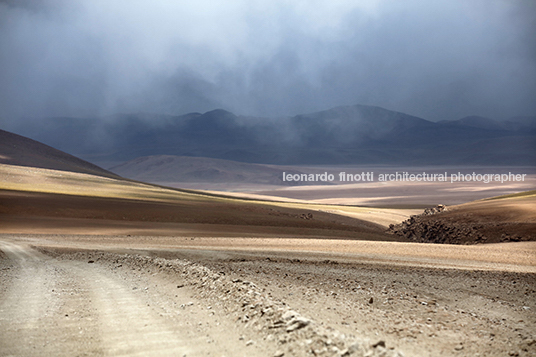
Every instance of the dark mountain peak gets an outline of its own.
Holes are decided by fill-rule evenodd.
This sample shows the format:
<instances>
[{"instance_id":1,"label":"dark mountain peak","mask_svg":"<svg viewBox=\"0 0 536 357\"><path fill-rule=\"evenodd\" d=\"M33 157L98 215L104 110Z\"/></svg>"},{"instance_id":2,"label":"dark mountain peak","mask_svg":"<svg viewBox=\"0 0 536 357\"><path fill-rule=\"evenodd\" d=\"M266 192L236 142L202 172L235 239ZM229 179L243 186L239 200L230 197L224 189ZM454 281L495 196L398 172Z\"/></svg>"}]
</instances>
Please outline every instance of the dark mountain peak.
<instances>
[{"instance_id":1,"label":"dark mountain peak","mask_svg":"<svg viewBox=\"0 0 536 357\"><path fill-rule=\"evenodd\" d=\"M401 112L395 111L377 106L365 105L357 104L349 107L354 108L360 112L365 115L376 116L380 115L389 116L399 116L418 119L421 120L426 121L425 119L414 116Z\"/></svg>"},{"instance_id":2,"label":"dark mountain peak","mask_svg":"<svg viewBox=\"0 0 536 357\"><path fill-rule=\"evenodd\" d=\"M236 123L238 118L235 114L225 110L221 109L217 109L215 110L209 111L203 114L196 118L196 121L202 121L207 123L222 124Z\"/></svg>"},{"instance_id":3,"label":"dark mountain peak","mask_svg":"<svg viewBox=\"0 0 536 357\"><path fill-rule=\"evenodd\" d=\"M291 122L296 131L301 134L300 138L302 142L313 143L323 143L337 146L341 144L345 146L361 145L372 140L389 140L394 132L399 132L414 128L418 130L436 125L424 119L406 114L385 109L380 107L359 105L336 107L328 110L309 114L299 115L291 118Z\"/></svg>"},{"instance_id":4,"label":"dark mountain peak","mask_svg":"<svg viewBox=\"0 0 536 357\"><path fill-rule=\"evenodd\" d=\"M214 117L221 117L232 118L236 118L236 115L226 110L222 109L217 109L206 112L201 116Z\"/></svg>"},{"instance_id":5,"label":"dark mountain peak","mask_svg":"<svg viewBox=\"0 0 536 357\"><path fill-rule=\"evenodd\" d=\"M221 130L224 128L232 128L236 126L238 117L234 114L225 110L221 109L217 109L205 113L199 116L193 117L189 119L187 126L188 130L211 132L215 130Z\"/></svg>"},{"instance_id":6,"label":"dark mountain peak","mask_svg":"<svg viewBox=\"0 0 536 357\"><path fill-rule=\"evenodd\" d=\"M299 115L294 118L303 118L321 120L337 120L350 121L364 123L368 122L387 123L391 123L403 121L410 122L417 124L422 124L431 123L425 119L399 112L390 110L375 106L361 105L357 105L336 107L323 111L307 114Z\"/></svg>"}]
</instances>

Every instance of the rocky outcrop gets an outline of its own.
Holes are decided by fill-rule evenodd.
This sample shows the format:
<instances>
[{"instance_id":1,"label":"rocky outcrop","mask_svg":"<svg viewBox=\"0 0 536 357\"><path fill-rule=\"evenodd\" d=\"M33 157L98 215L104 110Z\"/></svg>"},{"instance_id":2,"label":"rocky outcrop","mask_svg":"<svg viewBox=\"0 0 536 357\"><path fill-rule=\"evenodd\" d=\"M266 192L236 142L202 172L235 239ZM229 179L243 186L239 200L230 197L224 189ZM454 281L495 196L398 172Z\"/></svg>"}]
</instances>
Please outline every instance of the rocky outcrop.
<instances>
[{"instance_id":1,"label":"rocky outcrop","mask_svg":"<svg viewBox=\"0 0 536 357\"><path fill-rule=\"evenodd\" d=\"M390 225L387 233L395 234L410 241L426 243L461 244L467 241L481 242L485 242L486 238L479 230L483 226L469 226L465 224L457 224L449 223L438 220L426 221L422 220L420 216L414 216L398 225Z\"/></svg>"},{"instance_id":2,"label":"rocky outcrop","mask_svg":"<svg viewBox=\"0 0 536 357\"><path fill-rule=\"evenodd\" d=\"M441 204L440 204L435 207L425 209L423 215L433 215L444 211L448 208L445 205Z\"/></svg>"},{"instance_id":3,"label":"rocky outcrop","mask_svg":"<svg viewBox=\"0 0 536 357\"><path fill-rule=\"evenodd\" d=\"M450 211L448 207L443 205L439 205L435 207L425 209L422 214L412 216L404 222L395 225L391 224L386 232L398 236L407 241L425 243L460 244L494 243L501 242L516 242L536 239L533 227L530 223L518 222L502 222L489 217L468 214L468 213L461 214L457 212Z\"/></svg>"},{"instance_id":4,"label":"rocky outcrop","mask_svg":"<svg viewBox=\"0 0 536 357\"><path fill-rule=\"evenodd\" d=\"M431 220L426 218L440 214L448 210L445 205L441 204L431 208L426 208L422 214L411 216L408 220L396 225L391 224L387 232L398 236L410 241L426 243L460 244L468 238L472 241L479 242L484 242L486 239L479 230L480 226L469 226L463 223L454 223L448 222L438 219Z\"/></svg>"}]
</instances>

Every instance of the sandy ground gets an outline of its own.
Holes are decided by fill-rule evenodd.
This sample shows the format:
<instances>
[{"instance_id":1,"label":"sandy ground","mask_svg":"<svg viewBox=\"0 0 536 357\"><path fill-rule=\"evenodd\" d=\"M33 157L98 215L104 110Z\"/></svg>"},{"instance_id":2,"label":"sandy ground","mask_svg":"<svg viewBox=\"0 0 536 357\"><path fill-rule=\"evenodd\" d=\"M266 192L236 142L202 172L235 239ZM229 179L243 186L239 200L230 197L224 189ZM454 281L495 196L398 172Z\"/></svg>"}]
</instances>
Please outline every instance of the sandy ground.
<instances>
[{"instance_id":1,"label":"sandy ground","mask_svg":"<svg viewBox=\"0 0 536 357\"><path fill-rule=\"evenodd\" d=\"M289 171L293 169L308 173L320 173L327 172L334 175L335 181L327 183L298 183L285 187L242 183L238 184L173 182L158 182L167 186L205 190L222 191L226 194L241 197L258 198L272 200L309 202L322 204L361 205L374 207L407 208L424 208L440 204L455 205L490 197L503 195L530 190L536 188L536 171L534 167L402 167L387 166L357 167L328 167L288 167ZM507 173L525 174L522 181L490 182L486 183L482 181L456 181L452 182L451 178L459 173L465 174L474 172L478 174L500 174ZM382 174L392 174L397 172L402 173L406 172L410 173L445 174L448 179L446 182L439 181L427 182L396 181L380 182L378 177ZM359 173L374 173L374 181L348 182L338 182L339 172L354 174Z\"/></svg>"},{"instance_id":2,"label":"sandy ground","mask_svg":"<svg viewBox=\"0 0 536 357\"><path fill-rule=\"evenodd\" d=\"M310 186L281 188L274 190L266 190L254 193L260 196L278 197L303 200L321 204L333 204L356 205L379 207L423 207L434 206L438 204L454 205L476 200L534 189L536 185L536 175L527 175L526 181L520 182L490 183L486 184L481 182L432 182L428 183L420 182L379 182L337 185L331 186Z\"/></svg>"},{"instance_id":3,"label":"sandy ground","mask_svg":"<svg viewBox=\"0 0 536 357\"><path fill-rule=\"evenodd\" d=\"M1 235L0 310L0 355L98 355L253 356L374 355L402 353L407 356L533 356L536 352L535 332L536 248L534 242L464 246L336 240L226 238L33 235Z\"/></svg>"}]
</instances>

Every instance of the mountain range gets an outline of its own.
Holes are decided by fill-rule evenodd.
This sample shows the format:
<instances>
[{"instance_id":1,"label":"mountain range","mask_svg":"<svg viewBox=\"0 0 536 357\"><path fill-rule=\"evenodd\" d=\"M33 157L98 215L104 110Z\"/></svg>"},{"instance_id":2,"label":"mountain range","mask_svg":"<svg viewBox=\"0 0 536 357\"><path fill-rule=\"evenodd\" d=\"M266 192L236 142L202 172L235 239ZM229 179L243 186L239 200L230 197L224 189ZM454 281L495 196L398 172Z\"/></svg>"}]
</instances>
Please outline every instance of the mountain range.
<instances>
[{"instance_id":1,"label":"mountain range","mask_svg":"<svg viewBox=\"0 0 536 357\"><path fill-rule=\"evenodd\" d=\"M505 121L473 116L451 121L433 122L418 117L373 106L355 105L333 108L325 111L280 118L263 118L239 116L221 109L178 116L149 114L120 114L108 117L80 119L63 117L34 119L29 126L27 120L20 125L13 124L7 129L105 167L109 167L144 156L166 155L214 158L248 163L290 165L345 164L446 165L533 165L536 161L536 117L514 117Z\"/></svg>"}]
</instances>

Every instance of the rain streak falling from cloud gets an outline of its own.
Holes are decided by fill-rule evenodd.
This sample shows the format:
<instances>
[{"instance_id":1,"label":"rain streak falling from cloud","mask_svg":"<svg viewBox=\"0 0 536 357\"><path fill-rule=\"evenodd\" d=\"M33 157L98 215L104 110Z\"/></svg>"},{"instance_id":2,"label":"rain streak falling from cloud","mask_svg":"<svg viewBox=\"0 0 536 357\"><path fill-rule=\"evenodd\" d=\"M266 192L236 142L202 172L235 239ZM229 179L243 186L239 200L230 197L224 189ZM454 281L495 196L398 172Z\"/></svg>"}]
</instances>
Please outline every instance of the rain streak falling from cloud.
<instances>
[{"instance_id":1,"label":"rain streak falling from cloud","mask_svg":"<svg viewBox=\"0 0 536 357\"><path fill-rule=\"evenodd\" d=\"M500 118L518 115L534 115L536 111L536 40L536 3L532 1L372 1L155 1L53 0L40 2L11 0L0 2L0 116L4 121L25 117L66 116L99 116L123 112L142 112L175 114L224 108L238 114L274 117L317 111L341 105L363 104L380 106L434 120L457 119L471 114Z\"/></svg>"}]
</instances>

